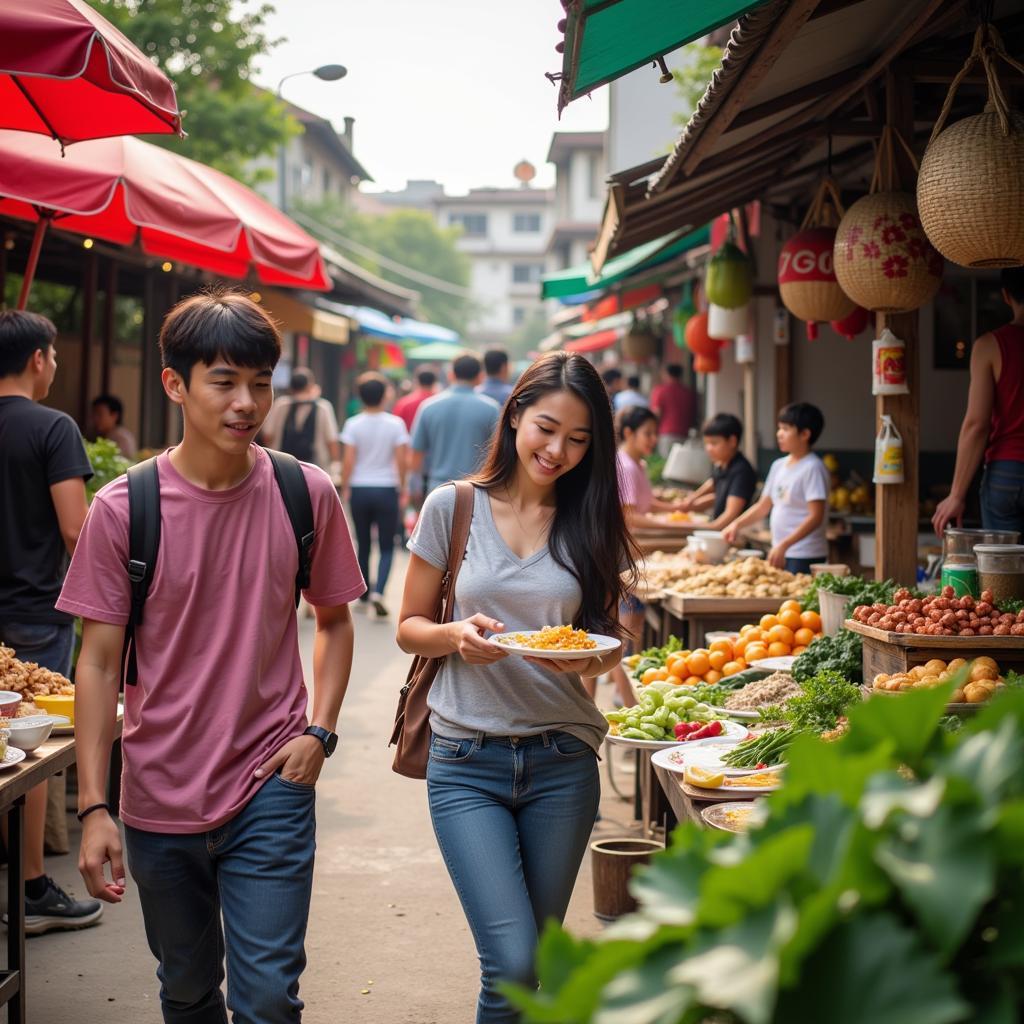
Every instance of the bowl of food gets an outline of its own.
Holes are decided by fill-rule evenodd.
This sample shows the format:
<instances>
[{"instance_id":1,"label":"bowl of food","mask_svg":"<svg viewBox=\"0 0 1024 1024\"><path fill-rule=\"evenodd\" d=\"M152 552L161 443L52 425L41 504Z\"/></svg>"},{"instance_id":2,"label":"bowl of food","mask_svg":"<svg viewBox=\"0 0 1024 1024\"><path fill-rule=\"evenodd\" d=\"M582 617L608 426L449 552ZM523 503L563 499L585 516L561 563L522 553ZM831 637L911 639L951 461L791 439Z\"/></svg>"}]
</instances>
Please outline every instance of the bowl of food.
<instances>
[{"instance_id":1,"label":"bowl of food","mask_svg":"<svg viewBox=\"0 0 1024 1024\"><path fill-rule=\"evenodd\" d=\"M15 715L22 700L21 694L13 691L0 690L0 719L6 719L11 718Z\"/></svg>"},{"instance_id":2,"label":"bowl of food","mask_svg":"<svg viewBox=\"0 0 1024 1024\"><path fill-rule=\"evenodd\" d=\"M27 752L33 751L48 738L54 726L54 719L48 716L35 716L13 719L8 724L10 735L9 741L10 745Z\"/></svg>"},{"instance_id":3,"label":"bowl of food","mask_svg":"<svg viewBox=\"0 0 1024 1024\"><path fill-rule=\"evenodd\" d=\"M51 715L65 716L74 724L75 699L73 695L65 695L40 695L35 697L34 701L46 714Z\"/></svg>"}]
</instances>

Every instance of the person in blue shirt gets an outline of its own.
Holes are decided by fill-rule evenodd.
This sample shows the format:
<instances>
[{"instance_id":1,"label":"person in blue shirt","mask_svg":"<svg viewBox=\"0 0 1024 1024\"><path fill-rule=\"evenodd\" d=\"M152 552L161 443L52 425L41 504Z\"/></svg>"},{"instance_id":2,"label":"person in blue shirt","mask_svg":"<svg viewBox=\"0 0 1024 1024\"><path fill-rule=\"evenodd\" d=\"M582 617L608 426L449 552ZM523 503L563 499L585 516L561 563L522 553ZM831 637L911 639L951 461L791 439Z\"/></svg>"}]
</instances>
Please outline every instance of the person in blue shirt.
<instances>
[{"instance_id":1,"label":"person in blue shirt","mask_svg":"<svg viewBox=\"0 0 1024 1024\"><path fill-rule=\"evenodd\" d=\"M491 438L501 410L496 401L473 390L481 378L481 361L475 356L467 354L459 357L452 364L451 385L446 391L425 401L418 411L413 427L409 470L414 473L424 473L426 494L446 482L464 478L477 470Z\"/></svg>"},{"instance_id":2,"label":"person in blue shirt","mask_svg":"<svg viewBox=\"0 0 1024 1024\"><path fill-rule=\"evenodd\" d=\"M476 387L477 393L493 399L499 406L503 406L513 389L508 380L509 374L509 360L508 355L503 349L493 348L484 353L483 362L486 379Z\"/></svg>"}]
</instances>

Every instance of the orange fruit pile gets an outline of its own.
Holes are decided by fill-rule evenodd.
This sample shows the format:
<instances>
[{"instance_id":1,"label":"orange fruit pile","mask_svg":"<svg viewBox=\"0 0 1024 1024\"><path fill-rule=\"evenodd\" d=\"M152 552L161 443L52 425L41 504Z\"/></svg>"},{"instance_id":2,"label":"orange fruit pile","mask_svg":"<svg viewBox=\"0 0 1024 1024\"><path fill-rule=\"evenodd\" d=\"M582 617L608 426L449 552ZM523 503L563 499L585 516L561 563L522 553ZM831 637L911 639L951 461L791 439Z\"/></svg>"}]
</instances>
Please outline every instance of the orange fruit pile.
<instances>
[{"instance_id":1,"label":"orange fruit pile","mask_svg":"<svg viewBox=\"0 0 1024 1024\"><path fill-rule=\"evenodd\" d=\"M822 625L819 613L811 611L802 611L798 601L788 600L782 604L777 613L763 616L759 623L744 626L737 638L716 640L706 648L683 650L670 654L663 668L646 670L639 681L645 685L655 681L666 681L674 685L696 685L700 683L718 683L722 678L742 672L753 662L765 658L802 654L813 640L821 635Z\"/></svg>"}]
</instances>

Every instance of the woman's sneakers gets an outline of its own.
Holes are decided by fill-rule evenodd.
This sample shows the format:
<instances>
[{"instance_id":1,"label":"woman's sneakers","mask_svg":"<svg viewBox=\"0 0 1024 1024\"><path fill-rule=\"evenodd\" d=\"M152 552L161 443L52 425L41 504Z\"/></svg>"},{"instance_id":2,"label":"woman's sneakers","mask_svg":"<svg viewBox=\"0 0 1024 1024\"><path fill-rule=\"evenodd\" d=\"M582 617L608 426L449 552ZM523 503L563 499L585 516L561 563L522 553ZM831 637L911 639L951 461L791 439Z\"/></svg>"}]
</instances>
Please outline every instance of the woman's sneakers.
<instances>
[{"instance_id":1,"label":"woman's sneakers","mask_svg":"<svg viewBox=\"0 0 1024 1024\"><path fill-rule=\"evenodd\" d=\"M33 900L26 891L25 904L25 932L29 935L41 934L53 930L72 930L86 928L98 923L103 911L101 902L95 899L77 900L71 897L49 876L33 881L39 887L35 890L41 893Z\"/></svg>"}]
</instances>

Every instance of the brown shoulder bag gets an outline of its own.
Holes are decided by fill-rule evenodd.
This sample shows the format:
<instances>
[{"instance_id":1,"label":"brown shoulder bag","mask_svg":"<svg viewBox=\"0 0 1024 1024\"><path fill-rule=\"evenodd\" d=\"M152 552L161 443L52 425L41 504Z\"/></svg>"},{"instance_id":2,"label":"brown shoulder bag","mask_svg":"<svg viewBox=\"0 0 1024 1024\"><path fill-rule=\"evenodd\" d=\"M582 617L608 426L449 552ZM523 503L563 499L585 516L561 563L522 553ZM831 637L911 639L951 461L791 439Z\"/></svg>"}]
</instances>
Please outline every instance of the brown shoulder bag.
<instances>
[{"instance_id":1,"label":"brown shoulder bag","mask_svg":"<svg viewBox=\"0 0 1024 1024\"><path fill-rule=\"evenodd\" d=\"M430 688L445 659L415 655L406 682L400 692L394 728L389 745L397 746L392 769L397 773L411 778L424 779L429 755L430 731L427 701ZM467 546L474 504L474 486L466 481L455 482L456 496L447 566L442 582L438 605L433 619L440 624L450 622L453 618L455 586Z\"/></svg>"}]
</instances>

